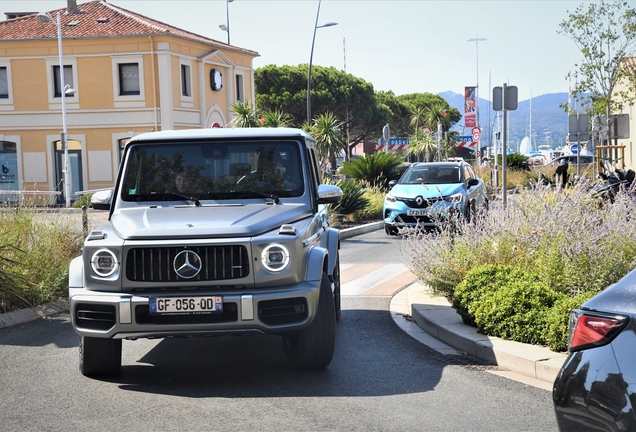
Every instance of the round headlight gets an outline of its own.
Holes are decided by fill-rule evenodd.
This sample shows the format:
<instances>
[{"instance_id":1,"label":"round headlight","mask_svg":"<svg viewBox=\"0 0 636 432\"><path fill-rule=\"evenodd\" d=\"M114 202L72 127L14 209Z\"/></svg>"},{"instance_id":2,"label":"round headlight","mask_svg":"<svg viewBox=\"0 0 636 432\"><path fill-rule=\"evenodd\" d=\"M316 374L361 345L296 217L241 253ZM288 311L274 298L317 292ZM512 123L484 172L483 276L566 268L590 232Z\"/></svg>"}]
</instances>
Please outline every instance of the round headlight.
<instances>
[{"instance_id":1,"label":"round headlight","mask_svg":"<svg viewBox=\"0 0 636 432\"><path fill-rule=\"evenodd\" d=\"M284 246L277 244L272 244L264 249L261 256L263 265L268 271L273 272L277 272L281 271L286 268L290 260L290 256L288 250Z\"/></svg>"},{"instance_id":2,"label":"round headlight","mask_svg":"<svg viewBox=\"0 0 636 432\"><path fill-rule=\"evenodd\" d=\"M91 266L93 270L98 276L103 277L107 277L113 274L117 269L118 264L117 259L114 253L107 249L101 249L96 251L91 258Z\"/></svg>"}]
</instances>

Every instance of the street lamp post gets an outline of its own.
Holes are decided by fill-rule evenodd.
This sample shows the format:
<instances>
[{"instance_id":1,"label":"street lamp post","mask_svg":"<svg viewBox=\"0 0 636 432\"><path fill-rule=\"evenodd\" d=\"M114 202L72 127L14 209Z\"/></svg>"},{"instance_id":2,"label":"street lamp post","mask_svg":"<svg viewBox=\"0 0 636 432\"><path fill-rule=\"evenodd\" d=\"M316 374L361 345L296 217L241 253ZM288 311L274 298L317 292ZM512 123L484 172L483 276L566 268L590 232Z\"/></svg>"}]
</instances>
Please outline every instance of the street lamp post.
<instances>
[{"instance_id":1,"label":"street lamp post","mask_svg":"<svg viewBox=\"0 0 636 432\"><path fill-rule=\"evenodd\" d=\"M338 23L333 22L329 22L323 25L319 26L318 25L319 14L320 10L321 0L319 2L316 16L316 20L313 35L310 57L308 72L307 89L307 124L311 126L311 80L312 64L316 32L317 29L320 28L328 27L337 25Z\"/></svg>"},{"instance_id":2,"label":"street lamp post","mask_svg":"<svg viewBox=\"0 0 636 432\"><path fill-rule=\"evenodd\" d=\"M66 110L65 97L66 99L67 89L65 84L62 44L62 34L60 12L57 13L57 21L53 19L49 13L40 13L36 16L37 20L43 23L47 23L51 22L55 24L57 28L59 59L59 72L62 114L62 124L63 130L61 134L61 143L64 154L63 181L64 185L65 205L67 208L71 206L70 185L69 177L70 167L68 150L67 133Z\"/></svg>"},{"instance_id":3,"label":"street lamp post","mask_svg":"<svg viewBox=\"0 0 636 432\"><path fill-rule=\"evenodd\" d=\"M476 48L476 89L475 93L476 103L476 125L479 129L480 125L479 110L479 74L478 49L478 45L480 41L486 41L486 38L481 38L477 37L475 38L471 38L466 41L469 42L475 42ZM481 164L481 141L478 141L478 148L479 156L477 159L477 163L479 167Z\"/></svg>"},{"instance_id":4,"label":"street lamp post","mask_svg":"<svg viewBox=\"0 0 636 432\"><path fill-rule=\"evenodd\" d=\"M229 3L235 1L233 0L226 0L226 24L222 24L218 26L220 29L227 32L228 36L228 45L230 45L230 30L229 9Z\"/></svg>"}]
</instances>

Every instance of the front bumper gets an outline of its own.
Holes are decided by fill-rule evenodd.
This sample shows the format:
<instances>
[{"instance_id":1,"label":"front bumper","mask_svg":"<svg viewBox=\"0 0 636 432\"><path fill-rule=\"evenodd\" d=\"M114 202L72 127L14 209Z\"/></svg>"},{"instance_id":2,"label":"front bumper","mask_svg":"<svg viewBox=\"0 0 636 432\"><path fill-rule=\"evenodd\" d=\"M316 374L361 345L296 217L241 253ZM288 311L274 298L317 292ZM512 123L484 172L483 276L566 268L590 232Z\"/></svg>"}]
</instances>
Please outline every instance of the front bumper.
<instances>
[{"instance_id":1,"label":"front bumper","mask_svg":"<svg viewBox=\"0 0 636 432\"><path fill-rule=\"evenodd\" d=\"M386 227L403 228L434 228L461 217L463 213L461 205L441 200L433 203L433 205L427 208L412 208L400 201L392 202L385 202L383 214ZM409 214L410 210L423 211L427 214L414 216Z\"/></svg>"},{"instance_id":2,"label":"front bumper","mask_svg":"<svg viewBox=\"0 0 636 432\"><path fill-rule=\"evenodd\" d=\"M229 290L199 291L194 295L184 292L178 294L172 293L150 293L136 294L91 291L85 288L69 288L69 294L71 318L74 329L80 336L119 339L158 338L177 336L199 336L219 334L282 334L298 331L308 327L314 318L318 306L320 287L320 281L303 283L288 287L247 290L239 292ZM204 314L163 315L149 313L150 297L186 297L190 296L221 296L223 300L223 312Z\"/></svg>"}]
</instances>

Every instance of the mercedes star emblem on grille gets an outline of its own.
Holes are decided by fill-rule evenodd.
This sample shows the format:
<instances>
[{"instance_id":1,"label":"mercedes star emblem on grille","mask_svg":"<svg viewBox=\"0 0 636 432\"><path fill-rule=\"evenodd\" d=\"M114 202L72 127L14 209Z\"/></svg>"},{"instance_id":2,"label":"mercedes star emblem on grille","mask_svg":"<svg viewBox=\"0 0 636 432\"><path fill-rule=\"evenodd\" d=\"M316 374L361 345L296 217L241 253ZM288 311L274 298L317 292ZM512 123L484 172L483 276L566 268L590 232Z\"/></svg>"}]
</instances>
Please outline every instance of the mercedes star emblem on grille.
<instances>
[{"instance_id":1,"label":"mercedes star emblem on grille","mask_svg":"<svg viewBox=\"0 0 636 432\"><path fill-rule=\"evenodd\" d=\"M183 250L174 257L173 268L178 276L187 279L193 278L198 275L201 269L202 265L201 259L198 254L191 250Z\"/></svg>"}]
</instances>

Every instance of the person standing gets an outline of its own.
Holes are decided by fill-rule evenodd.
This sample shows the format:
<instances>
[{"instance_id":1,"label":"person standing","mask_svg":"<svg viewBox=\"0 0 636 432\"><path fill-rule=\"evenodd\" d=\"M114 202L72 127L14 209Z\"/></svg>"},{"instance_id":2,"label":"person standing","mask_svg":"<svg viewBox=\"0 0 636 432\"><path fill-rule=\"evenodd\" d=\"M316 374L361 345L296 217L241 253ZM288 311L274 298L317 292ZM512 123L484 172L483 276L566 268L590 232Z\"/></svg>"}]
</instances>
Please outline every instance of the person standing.
<instances>
[{"instance_id":1,"label":"person standing","mask_svg":"<svg viewBox=\"0 0 636 432\"><path fill-rule=\"evenodd\" d=\"M491 167L491 165L487 156L484 156L481 166L482 169L490 169Z\"/></svg>"},{"instance_id":2,"label":"person standing","mask_svg":"<svg viewBox=\"0 0 636 432\"><path fill-rule=\"evenodd\" d=\"M564 189L566 187L568 179L568 170L569 166L568 162L566 158L563 158L560 162L555 171L555 183L560 183Z\"/></svg>"}]
</instances>

